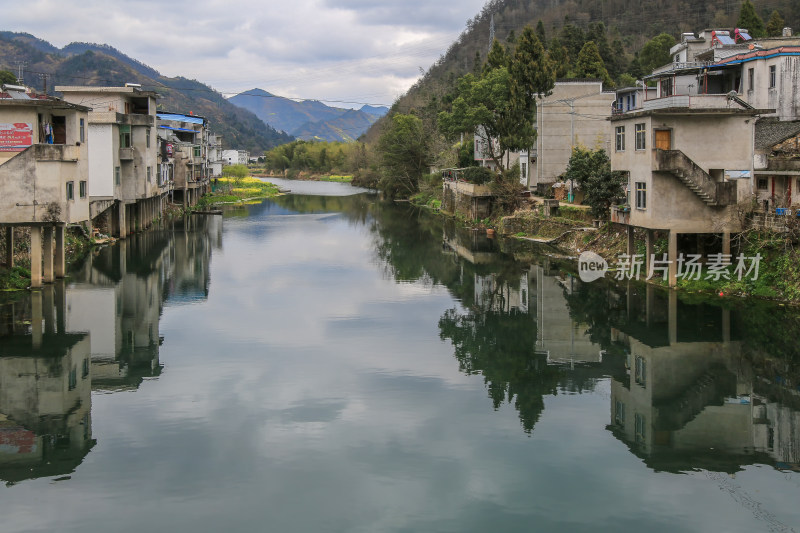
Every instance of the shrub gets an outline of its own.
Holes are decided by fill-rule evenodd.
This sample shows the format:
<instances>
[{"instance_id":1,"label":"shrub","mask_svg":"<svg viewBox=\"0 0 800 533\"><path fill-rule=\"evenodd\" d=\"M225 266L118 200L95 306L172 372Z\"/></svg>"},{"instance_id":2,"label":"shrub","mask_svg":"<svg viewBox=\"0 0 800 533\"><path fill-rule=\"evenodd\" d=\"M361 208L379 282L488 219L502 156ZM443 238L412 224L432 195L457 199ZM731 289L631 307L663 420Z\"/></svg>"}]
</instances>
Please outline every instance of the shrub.
<instances>
[{"instance_id":1,"label":"shrub","mask_svg":"<svg viewBox=\"0 0 800 533\"><path fill-rule=\"evenodd\" d=\"M462 173L463 179L470 183L481 185L487 183L492 180L494 175L492 171L485 167L467 167Z\"/></svg>"}]
</instances>

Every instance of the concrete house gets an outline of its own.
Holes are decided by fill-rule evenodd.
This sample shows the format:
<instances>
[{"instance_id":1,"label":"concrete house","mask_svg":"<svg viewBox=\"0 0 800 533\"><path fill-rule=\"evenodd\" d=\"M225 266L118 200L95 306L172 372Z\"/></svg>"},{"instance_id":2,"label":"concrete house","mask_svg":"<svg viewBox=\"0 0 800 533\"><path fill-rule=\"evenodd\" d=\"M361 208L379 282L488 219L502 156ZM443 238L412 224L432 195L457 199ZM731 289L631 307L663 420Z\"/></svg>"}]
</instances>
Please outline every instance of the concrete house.
<instances>
[{"instance_id":1,"label":"concrete house","mask_svg":"<svg viewBox=\"0 0 800 533\"><path fill-rule=\"evenodd\" d=\"M137 86L129 85L124 87L57 86L56 90L62 93L65 101L90 107L88 135L90 143L89 192L91 199L91 217L95 224L104 231L122 238L126 237L130 232L148 227L163 212L166 189L165 184L160 183L157 176L157 145L155 137L156 92L142 90Z\"/></svg>"},{"instance_id":2,"label":"concrete house","mask_svg":"<svg viewBox=\"0 0 800 533\"><path fill-rule=\"evenodd\" d=\"M172 167L173 190L173 201L187 206L196 204L202 194L206 193L209 186L208 153L208 134L207 121L204 117L174 113L158 113L159 166L167 165Z\"/></svg>"},{"instance_id":3,"label":"concrete house","mask_svg":"<svg viewBox=\"0 0 800 533\"><path fill-rule=\"evenodd\" d=\"M26 88L17 86L5 86L0 94L0 222L7 240L8 257L4 258L7 266L13 266L13 226L23 226L31 228L31 286L36 287L65 275L64 248L64 232L67 224L89 221L87 118L89 108L26 92Z\"/></svg>"},{"instance_id":4,"label":"concrete house","mask_svg":"<svg viewBox=\"0 0 800 533\"><path fill-rule=\"evenodd\" d=\"M593 79L577 80L556 80L552 94L537 101L536 127L538 133L535 149L520 153L521 181L531 189L543 189L556 183L561 175L565 172L574 147L580 145L590 148L604 148L608 153L611 143L606 121L611 115L616 96L615 92L604 90L602 81Z\"/></svg>"}]
</instances>

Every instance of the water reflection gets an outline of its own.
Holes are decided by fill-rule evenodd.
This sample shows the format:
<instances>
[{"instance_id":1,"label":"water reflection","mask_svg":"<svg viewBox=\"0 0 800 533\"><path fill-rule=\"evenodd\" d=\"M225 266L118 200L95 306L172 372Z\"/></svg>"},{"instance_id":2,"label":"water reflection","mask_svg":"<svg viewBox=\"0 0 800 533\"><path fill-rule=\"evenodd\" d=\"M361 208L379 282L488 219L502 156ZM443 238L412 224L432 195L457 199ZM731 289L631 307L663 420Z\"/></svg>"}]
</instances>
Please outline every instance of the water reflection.
<instances>
[{"instance_id":1,"label":"water reflection","mask_svg":"<svg viewBox=\"0 0 800 533\"><path fill-rule=\"evenodd\" d=\"M435 254L423 234L436 232L408 215L401 232L378 226L376 249L397 280L431 280L444 284L460 303L443 314L439 322L441 338L451 343L461 372L482 375L494 408L510 402L517 409L524 432L532 432L545 408L545 396L595 390L598 380L611 378L611 423L607 428L653 469L678 472L701 468L732 473L751 463L769 464L782 469L797 469L800 464L800 392L798 388L796 351L778 350L761 328L766 315L776 315L791 332L797 327L797 316L769 304L721 304L702 299L687 301L685 296L640 285L602 283L584 284L568 273L568 264L537 253L536 249L498 241L446 222L442 229L441 253Z\"/></svg>"},{"instance_id":2,"label":"water reflection","mask_svg":"<svg viewBox=\"0 0 800 533\"><path fill-rule=\"evenodd\" d=\"M159 323L165 301L183 303L203 300L208 296L211 249L221 247L221 220L217 217L196 217L177 221L93 252L71 274L68 282L61 281L29 294L17 294L0 304L0 479L10 482L39 477L65 475L74 471L95 443L91 428L91 391L136 390L144 380L158 377L164 368L158 357L161 341Z\"/></svg>"}]
</instances>

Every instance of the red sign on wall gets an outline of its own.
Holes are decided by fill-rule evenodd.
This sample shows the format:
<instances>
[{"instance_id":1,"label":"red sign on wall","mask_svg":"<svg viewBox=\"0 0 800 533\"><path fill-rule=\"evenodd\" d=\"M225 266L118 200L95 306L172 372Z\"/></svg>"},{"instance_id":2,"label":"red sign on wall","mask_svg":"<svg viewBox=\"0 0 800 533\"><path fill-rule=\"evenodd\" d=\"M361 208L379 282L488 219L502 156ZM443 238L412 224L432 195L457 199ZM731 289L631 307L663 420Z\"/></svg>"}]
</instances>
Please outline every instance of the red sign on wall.
<instances>
[{"instance_id":1,"label":"red sign on wall","mask_svg":"<svg viewBox=\"0 0 800 533\"><path fill-rule=\"evenodd\" d=\"M0 151L10 152L16 152L21 151L31 146L33 141L33 128L32 124L26 123L0 123Z\"/></svg>"}]
</instances>

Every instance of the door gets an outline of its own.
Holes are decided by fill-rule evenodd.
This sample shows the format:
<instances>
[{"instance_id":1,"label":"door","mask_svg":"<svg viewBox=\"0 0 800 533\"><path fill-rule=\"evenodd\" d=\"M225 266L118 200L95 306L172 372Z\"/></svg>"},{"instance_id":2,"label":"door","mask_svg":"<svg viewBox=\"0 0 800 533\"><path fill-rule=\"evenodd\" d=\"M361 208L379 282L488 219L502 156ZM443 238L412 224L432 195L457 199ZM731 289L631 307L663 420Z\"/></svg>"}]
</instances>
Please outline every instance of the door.
<instances>
[{"instance_id":1,"label":"door","mask_svg":"<svg viewBox=\"0 0 800 533\"><path fill-rule=\"evenodd\" d=\"M655 149L670 150L671 148L671 130L655 130Z\"/></svg>"}]
</instances>

